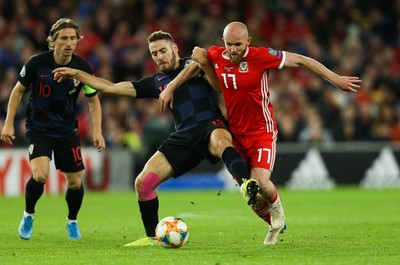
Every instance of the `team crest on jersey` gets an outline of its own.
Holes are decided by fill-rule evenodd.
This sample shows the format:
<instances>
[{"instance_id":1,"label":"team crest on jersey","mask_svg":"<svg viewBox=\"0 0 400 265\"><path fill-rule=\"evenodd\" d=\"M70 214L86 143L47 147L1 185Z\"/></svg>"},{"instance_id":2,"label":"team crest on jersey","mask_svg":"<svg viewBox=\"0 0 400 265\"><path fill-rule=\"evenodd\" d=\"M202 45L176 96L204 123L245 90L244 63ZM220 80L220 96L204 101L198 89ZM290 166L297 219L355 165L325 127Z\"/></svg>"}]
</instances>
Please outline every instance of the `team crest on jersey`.
<instances>
[{"instance_id":1,"label":"team crest on jersey","mask_svg":"<svg viewBox=\"0 0 400 265\"><path fill-rule=\"evenodd\" d=\"M73 79L74 87L77 87L80 83L80 81L76 79Z\"/></svg>"},{"instance_id":2,"label":"team crest on jersey","mask_svg":"<svg viewBox=\"0 0 400 265\"><path fill-rule=\"evenodd\" d=\"M26 75L26 70L24 65L20 72L20 76L23 77Z\"/></svg>"},{"instance_id":3,"label":"team crest on jersey","mask_svg":"<svg viewBox=\"0 0 400 265\"><path fill-rule=\"evenodd\" d=\"M247 72L248 70L248 65L247 61L243 61L245 62L240 62L239 67L239 71L242 72Z\"/></svg>"},{"instance_id":4,"label":"team crest on jersey","mask_svg":"<svg viewBox=\"0 0 400 265\"><path fill-rule=\"evenodd\" d=\"M28 151L31 156L33 153L34 148L34 144L32 144L28 147Z\"/></svg>"}]
</instances>

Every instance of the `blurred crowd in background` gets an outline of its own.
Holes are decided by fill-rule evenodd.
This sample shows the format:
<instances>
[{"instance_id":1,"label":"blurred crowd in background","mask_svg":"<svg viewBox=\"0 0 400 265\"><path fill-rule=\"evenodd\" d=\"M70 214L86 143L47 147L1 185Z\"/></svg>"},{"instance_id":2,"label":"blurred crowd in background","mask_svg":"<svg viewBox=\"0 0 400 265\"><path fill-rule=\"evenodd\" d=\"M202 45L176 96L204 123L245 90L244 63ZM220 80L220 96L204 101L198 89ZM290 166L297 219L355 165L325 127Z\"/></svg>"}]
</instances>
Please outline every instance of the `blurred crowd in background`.
<instances>
[{"instance_id":1,"label":"blurred crowd in background","mask_svg":"<svg viewBox=\"0 0 400 265\"><path fill-rule=\"evenodd\" d=\"M213 45L224 45L221 39L224 26L231 21L243 21L248 27L253 45L289 51L312 57L340 75L359 76L363 82L357 94L348 95L305 69L272 70L269 74L272 100L279 129L278 141L315 143L341 141L383 141L400 142L400 1L394 0L377 1L371 0L157 0L0 0L0 131L4 123L9 96L22 66L34 54L48 50L46 39L51 25L61 17L73 18L80 26L84 37L78 44L77 53L86 59L94 69L95 75L117 82L127 80L137 80L157 71L148 51L147 38L150 33L160 29L171 33L178 45L181 58L190 56L194 46L209 47ZM106 139L107 147L122 146L138 153L152 152L169 134L174 128L169 112L160 112L157 100L133 99L100 94L103 112L103 133ZM83 145L91 145L91 128L87 102L82 94L79 100L79 130ZM14 146L26 146L24 134L26 97L15 119L17 137Z\"/></svg>"}]
</instances>

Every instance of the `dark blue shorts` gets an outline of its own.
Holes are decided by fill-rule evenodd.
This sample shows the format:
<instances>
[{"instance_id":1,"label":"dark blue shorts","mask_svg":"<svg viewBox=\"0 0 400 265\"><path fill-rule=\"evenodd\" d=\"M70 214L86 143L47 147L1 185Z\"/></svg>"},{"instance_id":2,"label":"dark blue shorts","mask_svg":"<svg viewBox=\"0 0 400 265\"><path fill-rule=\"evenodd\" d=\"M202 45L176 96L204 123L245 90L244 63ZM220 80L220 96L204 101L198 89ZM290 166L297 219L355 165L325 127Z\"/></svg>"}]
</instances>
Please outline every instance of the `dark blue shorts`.
<instances>
[{"instance_id":1,"label":"dark blue shorts","mask_svg":"<svg viewBox=\"0 0 400 265\"><path fill-rule=\"evenodd\" d=\"M221 128L228 130L227 123L224 119L216 119L201 124L194 128L182 131L173 132L169 137L158 149L166 158L174 170L174 178L178 177L199 165L202 160L207 159L213 164L219 163L220 159L210 154L208 149L209 145L210 134L216 129Z\"/></svg>"},{"instance_id":2,"label":"dark blue shorts","mask_svg":"<svg viewBox=\"0 0 400 265\"><path fill-rule=\"evenodd\" d=\"M85 169L83 162L81 151L80 140L78 135L67 136L57 137L50 137L42 133L36 132L30 132L27 134L28 142L28 147L29 159L31 160L37 157L46 156L52 159L52 155L54 151L54 161L56 168L64 172L68 173L77 172Z\"/></svg>"}]
</instances>

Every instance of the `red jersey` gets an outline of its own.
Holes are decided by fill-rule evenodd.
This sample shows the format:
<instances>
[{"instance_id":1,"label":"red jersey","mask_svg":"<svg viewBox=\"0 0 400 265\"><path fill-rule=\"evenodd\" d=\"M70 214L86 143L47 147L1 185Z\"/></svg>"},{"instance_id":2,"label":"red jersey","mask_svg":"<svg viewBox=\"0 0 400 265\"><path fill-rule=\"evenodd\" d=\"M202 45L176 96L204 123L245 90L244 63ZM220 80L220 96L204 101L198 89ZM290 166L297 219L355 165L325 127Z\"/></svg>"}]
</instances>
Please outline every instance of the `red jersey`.
<instances>
[{"instance_id":1,"label":"red jersey","mask_svg":"<svg viewBox=\"0 0 400 265\"><path fill-rule=\"evenodd\" d=\"M249 47L240 64L235 64L231 63L228 57L223 54L225 47L211 46L207 54L214 67L222 87L222 91L226 105L230 128L234 134L243 135L259 135L265 133L271 133L277 130L276 123L273 114L273 107L270 100L270 94L268 82L268 77L269 69L281 69L284 65L286 54L282 51L276 51L270 48L263 48Z\"/></svg>"}]
</instances>

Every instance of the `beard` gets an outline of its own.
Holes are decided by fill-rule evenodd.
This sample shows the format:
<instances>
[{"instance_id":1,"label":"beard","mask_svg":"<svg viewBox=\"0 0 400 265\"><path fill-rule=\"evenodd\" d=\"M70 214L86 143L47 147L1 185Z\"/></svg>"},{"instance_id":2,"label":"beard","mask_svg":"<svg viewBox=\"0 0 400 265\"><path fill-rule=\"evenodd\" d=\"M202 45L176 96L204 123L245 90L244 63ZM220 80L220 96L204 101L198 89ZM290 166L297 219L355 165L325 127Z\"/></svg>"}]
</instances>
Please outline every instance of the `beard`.
<instances>
[{"instance_id":1,"label":"beard","mask_svg":"<svg viewBox=\"0 0 400 265\"><path fill-rule=\"evenodd\" d=\"M231 54L230 52L229 57L232 63L237 64L239 64L243 58L245 51L244 51L240 53Z\"/></svg>"},{"instance_id":2,"label":"beard","mask_svg":"<svg viewBox=\"0 0 400 265\"><path fill-rule=\"evenodd\" d=\"M159 67L161 72L168 74L172 72L177 66L175 65L177 64L176 57L175 53L172 53L172 55L171 60L170 60L163 65L163 69L161 69L160 65Z\"/></svg>"}]
</instances>

